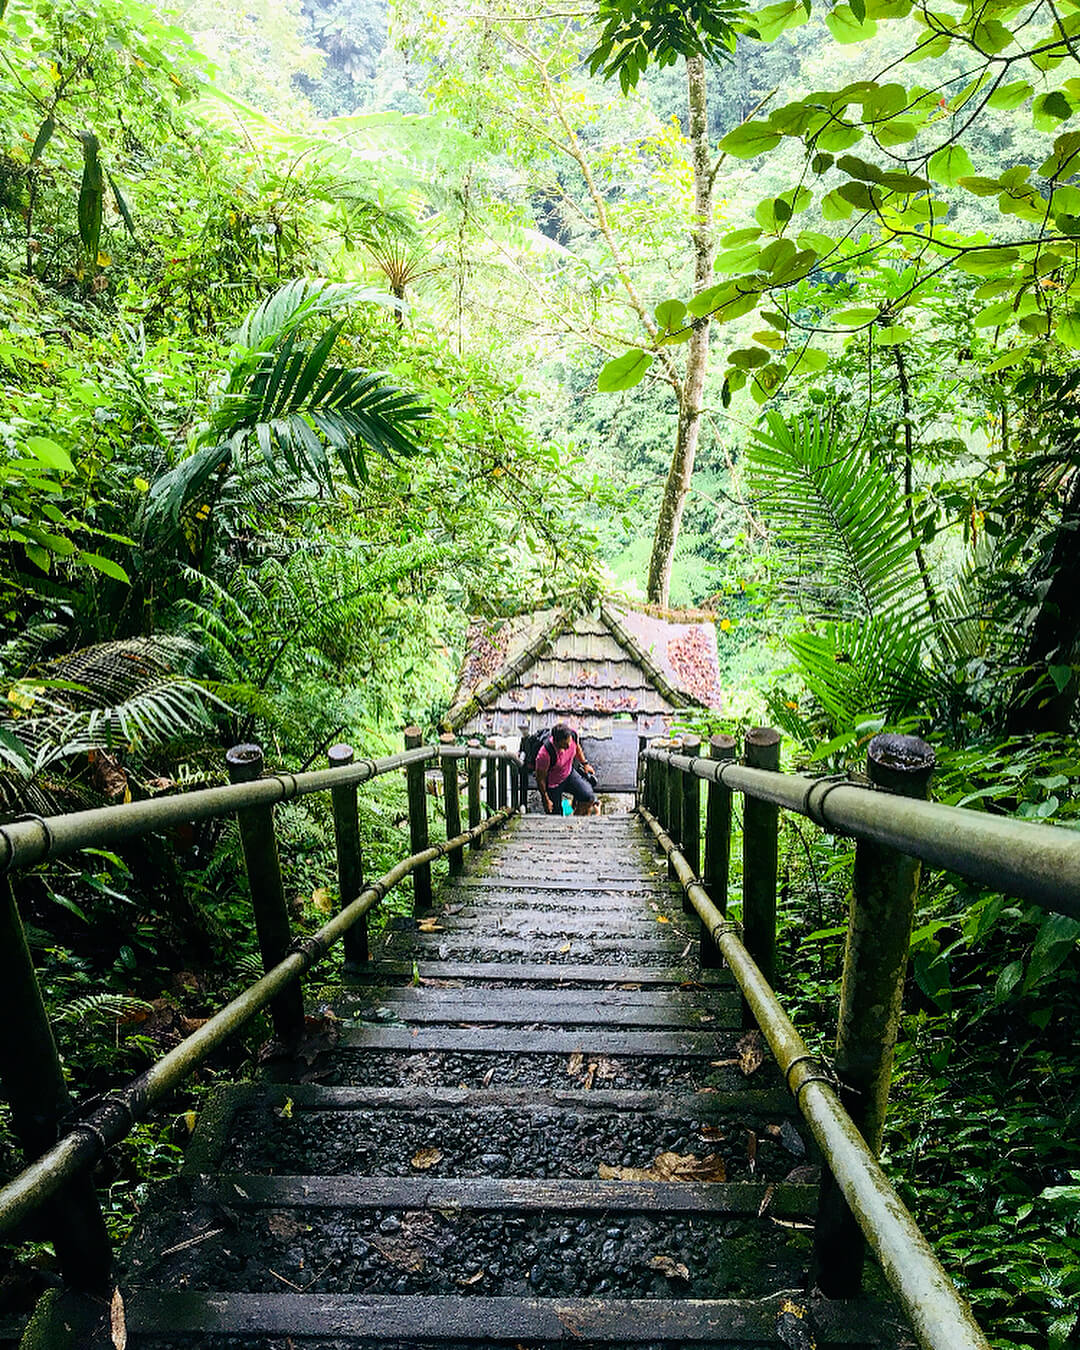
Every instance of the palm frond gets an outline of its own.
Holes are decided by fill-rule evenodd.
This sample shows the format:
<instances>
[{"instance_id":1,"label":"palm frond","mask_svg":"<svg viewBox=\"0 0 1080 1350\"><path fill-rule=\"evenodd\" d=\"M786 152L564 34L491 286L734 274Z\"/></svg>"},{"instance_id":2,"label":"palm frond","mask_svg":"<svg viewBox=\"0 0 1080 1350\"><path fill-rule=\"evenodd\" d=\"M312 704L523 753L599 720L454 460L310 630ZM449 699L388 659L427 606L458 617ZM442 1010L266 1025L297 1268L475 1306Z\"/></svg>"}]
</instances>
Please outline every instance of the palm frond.
<instances>
[{"instance_id":1,"label":"palm frond","mask_svg":"<svg viewBox=\"0 0 1080 1350\"><path fill-rule=\"evenodd\" d=\"M901 492L880 466L860 452L843 446L838 436L815 415L787 423L777 412L767 413L767 428L757 428L749 447L750 478L763 511L776 523L778 536L798 549L801 560L797 582L820 588L820 609L842 619L902 612L913 615L923 603L914 562L916 544L908 532Z\"/></svg>"},{"instance_id":2,"label":"palm frond","mask_svg":"<svg viewBox=\"0 0 1080 1350\"><path fill-rule=\"evenodd\" d=\"M264 350L280 342L307 321L333 312L349 305L372 303L391 309L401 309L401 302L394 297L375 288L352 283L334 283L320 279L302 278L287 283L271 294L248 314L231 335L238 345L253 351Z\"/></svg>"}]
</instances>

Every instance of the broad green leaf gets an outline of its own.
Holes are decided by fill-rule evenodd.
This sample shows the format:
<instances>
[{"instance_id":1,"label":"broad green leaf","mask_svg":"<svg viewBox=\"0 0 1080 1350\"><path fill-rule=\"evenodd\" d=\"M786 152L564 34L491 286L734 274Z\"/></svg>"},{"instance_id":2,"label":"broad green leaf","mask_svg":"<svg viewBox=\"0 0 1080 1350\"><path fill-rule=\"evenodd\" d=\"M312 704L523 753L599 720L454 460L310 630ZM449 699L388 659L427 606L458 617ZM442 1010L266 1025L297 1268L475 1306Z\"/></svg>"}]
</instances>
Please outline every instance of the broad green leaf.
<instances>
[{"instance_id":1,"label":"broad green leaf","mask_svg":"<svg viewBox=\"0 0 1080 1350\"><path fill-rule=\"evenodd\" d=\"M1063 914L1050 914L1042 921L1034 943L1023 985L1023 992L1028 992L1060 967L1073 950L1080 935L1080 922Z\"/></svg>"},{"instance_id":2,"label":"broad green leaf","mask_svg":"<svg viewBox=\"0 0 1080 1350\"><path fill-rule=\"evenodd\" d=\"M733 249L760 239L762 232L761 228L746 228L725 235L720 241L723 249Z\"/></svg>"},{"instance_id":3,"label":"broad green leaf","mask_svg":"<svg viewBox=\"0 0 1080 1350\"><path fill-rule=\"evenodd\" d=\"M760 270L770 272L776 272L781 270L793 261L796 256L796 246L790 239L782 238L775 241L761 251L759 261Z\"/></svg>"},{"instance_id":4,"label":"broad green leaf","mask_svg":"<svg viewBox=\"0 0 1080 1350\"><path fill-rule=\"evenodd\" d=\"M911 330L904 325L894 325L881 328L874 336L878 346L891 346L900 345L910 340L912 336Z\"/></svg>"},{"instance_id":5,"label":"broad green leaf","mask_svg":"<svg viewBox=\"0 0 1080 1350\"><path fill-rule=\"evenodd\" d=\"M866 16L872 19L892 20L905 18L910 12L912 7L912 0L866 0L865 7Z\"/></svg>"},{"instance_id":6,"label":"broad green leaf","mask_svg":"<svg viewBox=\"0 0 1080 1350\"><path fill-rule=\"evenodd\" d=\"M851 307L839 311L834 317L835 322L844 326L857 327L864 326L877 319L879 312L878 307Z\"/></svg>"},{"instance_id":7,"label":"broad green leaf","mask_svg":"<svg viewBox=\"0 0 1080 1350\"><path fill-rule=\"evenodd\" d=\"M1010 322L1016 316L1012 303L1005 301L985 307L974 316L973 322L976 327L997 327Z\"/></svg>"},{"instance_id":8,"label":"broad green leaf","mask_svg":"<svg viewBox=\"0 0 1080 1350\"><path fill-rule=\"evenodd\" d=\"M835 221L848 219L852 214L854 209L851 203L841 196L840 191L833 189L822 200L821 206L823 218L827 221Z\"/></svg>"},{"instance_id":9,"label":"broad green leaf","mask_svg":"<svg viewBox=\"0 0 1080 1350\"><path fill-rule=\"evenodd\" d=\"M987 365L983 367L984 373L991 373L1020 364L1029 356L1031 348L1025 346L1009 350Z\"/></svg>"},{"instance_id":10,"label":"broad green leaf","mask_svg":"<svg viewBox=\"0 0 1080 1350\"><path fill-rule=\"evenodd\" d=\"M838 43L845 44L853 44L869 39L877 34L877 23L871 18L858 19L849 4L838 4L826 17L826 24Z\"/></svg>"},{"instance_id":11,"label":"broad green leaf","mask_svg":"<svg viewBox=\"0 0 1080 1350\"><path fill-rule=\"evenodd\" d=\"M820 349L809 347L800 352L794 353L789 357L788 368L790 374L817 373L827 368L829 359L827 353Z\"/></svg>"},{"instance_id":12,"label":"broad green leaf","mask_svg":"<svg viewBox=\"0 0 1080 1350\"><path fill-rule=\"evenodd\" d=\"M771 43L784 31L805 24L808 20L808 11L801 0L781 0L781 3L772 4L754 12L749 20L762 42Z\"/></svg>"},{"instance_id":13,"label":"broad green leaf","mask_svg":"<svg viewBox=\"0 0 1080 1350\"><path fill-rule=\"evenodd\" d=\"M44 573L48 574L50 570L50 555L47 550L36 544L26 543L23 547L28 558Z\"/></svg>"},{"instance_id":14,"label":"broad green leaf","mask_svg":"<svg viewBox=\"0 0 1080 1350\"><path fill-rule=\"evenodd\" d=\"M1001 86L988 98L988 106L995 109L1006 110L1012 110L1022 105L1035 92L1033 87L1027 80L1018 80Z\"/></svg>"},{"instance_id":15,"label":"broad green leaf","mask_svg":"<svg viewBox=\"0 0 1080 1350\"><path fill-rule=\"evenodd\" d=\"M598 379L598 392L618 392L632 388L641 382L653 361L652 355L640 349L632 349L609 361L601 369Z\"/></svg>"},{"instance_id":16,"label":"broad green leaf","mask_svg":"<svg viewBox=\"0 0 1080 1350\"><path fill-rule=\"evenodd\" d=\"M761 318L774 328L786 333L789 327L789 322L787 317L783 314L773 311L762 311Z\"/></svg>"},{"instance_id":17,"label":"broad green leaf","mask_svg":"<svg viewBox=\"0 0 1080 1350\"><path fill-rule=\"evenodd\" d=\"M1051 131L1062 121L1072 116L1073 108L1068 98L1058 89L1036 98L1032 106L1033 123L1038 131Z\"/></svg>"},{"instance_id":18,"label":"broad green leaf","mask_svg":"<svg viewBox=\"0 0 1080 1350\"><path fill-rule=\"evenodd\" d=\"M956 186L960 178L974 175L974 167L966 151L962 146L953 144L939 151L930 158L927 168L928 176L934 181L951 186Z\"/></svg>"},{"instance_id":19,"label":"broad green leaf","mask_svg":"<svg viewBox=\"0 0 1080 1350\"><path fill-rule=\"evenodd\" d=\"M931 183L923 177L900 171L884 173L879 181L881 186L891 191L908 195L931 190Z\"/></svg>"},{"instance_id":20,"label":"broad green leaf","mask_svg":"<svg viewBox=\"0 0 1080 1350\"><path fill-rule=\"evenodd\" d=\"M1008 28L998 20L990 18L979 21L974 27L972 34L973 41L981 50L996 54L1004 50L1013 42L1012 34Z\"/></svg>"},{"instance_id":21,"label":"broad green leaf","mask_svg":"<svg viewBox=\"0 0 1080 1350\"><path fill-rule=\"evenodd\" d=\"M842 184L837 190L840 196L858 210L867 211L874 209L875 200L866 184L855 180Z\"/></svg>"},{"instance_id":22,"label":"broad green leaf","mask_svg":"<svg viewBox=\"0 0 1080 1350\"><path fill-rule=\"evenodd\" d=\"M1055 335L1059 342L1068 347L1075 349L1080 349L1080 311L1074 310L1057 322L1055 329Z\"/></svg>"},{"instance_id":23,"label":"broad green leaf","mask_svg":"<svg viewBox=\"0 0 1080 1350\"><path fill-rule=\"evenodd\" d=\"M915 63L944 56L949 49L952 40L950 34L929 34L919 38L916 48L903 59L910 63Z\"/></svg>"},{"instance_id":24,"label":"broad green leaf","mask_svg":"<svg viewBox=\"0 0 1080 1350\"><path fill-rule=\"evenodd\" d=\"M983 176L963 176L957 179L957 185L977 196L984 197L998 194L1001 190L1001 184L999 180Z\"/></svg>"},{"instance_id":25,"label":"broad green leaf","mask_svg":"<svg viewBox=\"0 0 1080 1350\"><path fill-rule=\"evenodd\" d=\"M1073 667L1069 665L1061 665L1049 664L1048 672L1059 694L1064 692L1073 677Z\"/></svg>"},{"instance_id":26,"label":"broad green leaf","mask_svg":"<svg viewBox=\"0 0 1080 1350\"><path fill-rule=\"evenodd\" d=\"M771 329L754 331L751 335L753 340L762 346L775 350L782 350L785 345L786 339L782 334Z\"/></svg>"},{"instance_id":27,"label":"broad green leaf","mask_svg":"<svg viewBox=\"0 0 1080 1350\"><path fill-rule=\"evenodd\" d=\"M670 332L682 326L683 321L686 315L686 304L678 299L669 299L659 303L654 310L657 323L661 328Z\"/></svg>"},{"instance_id":28,"label":"broad green leaf","mask_svg":"<svg viewBox=\"0 0 1080 1350\"><path fill-rule=\"evenodd\" d=\"M80 134L83 154L83 170L78 201L77 219L80 238L93 265L98 257L104 205L104 176L99 158L99 143L97 137L88 131Z\"/></svg>"},{"instance_id":29,"label":"broad green leaf","mask_svg":"<svg viewBox=\"0 0 1080 1350\"><path fill-rule=\"evenodd\" d=\"M916 137L921 129L922 123L909 118L886 121L874 126L872 132L879 145L886 148L908 143Z\"/></svg>"},{"instance_id":30,"label":"broad green leaf","mask_svg":"<svg viewBox=\"0 0 1080 1350\"><path fill-rule=\"evenodd\" d=\"M884 171L877 165L853 155L842 155L836 162L837 169L851 177L865 182L878 183L884 179L885 175Z\"/></svg>"},{"instance_id":31,"label":"broad green leaf","mask_svg":"<svg viewBox=\"0 0 1080 1350\"><path fill-rule=\"evenodd\" d=\"M851 147L863 140L865 133L863 128L849 123L842 123L831 122L818 136L816 140L816 147L820 150L832 152L838 152Z\"/></svg>"},{"instance_id":32,"label":"broad green leaf","mask_svg":"<svg viewBox=\"0 0 1080 1350\"><path fill-rule=\"evenodd\" d=\"M26 438L25 445L30 452L38 460L49 467L62 472L74 472L74 465L67 451L56 442L48 438L35 435Z\"/></svg>"},{"instance_id":33,"label":"broad green leaf","mask_svg":"<svg viewBox=\"0 0 1080 1350\"><path fill-rule=\"evenodd\" d=\"M956 269L974 275L987 275L1010 266L1018 260L1019 254L1016 249L1008 247L987 248L970 250L956 257L953 264Z\"/></svg>"},{"instance_id":34,"label":"broad green leaf","mask_svg":"<svg viewBox=\"0 0 1080 1350\"><path fill-rule=\"evenodd\" d=\"M774 149L781 141L781 135L772 129L768 123L760 121L752 121L739 125L720 140L720 151L731 154L738 158L752 158Z\"/></svg>"},{"instance_id":35,"label":"broad green leaf","mask_svg":"<svg viewBox=\"0 0 1080 1350\"><path fill-rule=\"evenodd\" d=\"M728 358L730 364L740 369L753 369L767 364L770 358L769 353L759 347L752 348L741 348L731 352Z\"/></svg>"},{"instance_id":36,"label":"broad green leaf","mask_svg":"<svg viewBox=\"0 0 1080 1350\"><path fill-rule=\"evenodd\" d=\"M829 236L816 231L801 231L797 237L797 245L800 250L812 250L822 256L830 253L836 248L837 242Z\"/></svg>"},{"instance_id":37,"label":"broad green leaf","mask_svg":"<svg viewBox=\"0 0 1080 1350\"><path fill-rule=\"evenodd\" d=\"M129 584L129 577L125 570L118 564L112 560L96 553L81 551L77 559L81 564L85 564L111 578Z\"/></svg>"},{"instance_id":38,"label":"broad green leaf","mask_svg":"<svg viewBox=\"0 0 1080 1350\"><path fill-rule=\"evenodd\" d=\"M30 158L30 166L34 165L45 149L55 129L55 119L51 112L43 121L35 139Z\"/></svg>"}]
</instances>

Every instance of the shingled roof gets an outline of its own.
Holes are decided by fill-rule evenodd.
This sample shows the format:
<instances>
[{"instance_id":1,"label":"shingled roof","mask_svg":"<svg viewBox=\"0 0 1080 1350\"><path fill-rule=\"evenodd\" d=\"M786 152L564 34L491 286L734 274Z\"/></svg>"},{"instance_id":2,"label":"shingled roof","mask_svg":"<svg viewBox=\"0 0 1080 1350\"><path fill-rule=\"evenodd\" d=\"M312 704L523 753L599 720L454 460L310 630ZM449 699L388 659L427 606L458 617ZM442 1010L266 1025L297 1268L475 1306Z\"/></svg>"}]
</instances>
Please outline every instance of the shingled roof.
<instances>
[{"instance_id":1,"label":"shingled roof","mask_svg":"<svg viewBox=\"0 0 1080 1350\"><path fill-rule=\"evenodd\" d=\"M531 612L508 620L474 620L469 629L462 672L446 721L453 730L474 734L516 734L524 728L533 730L563 716L571 717L583 735L605 735L613 718L625 713L647 724L652 735L675 710L685 707L720 708L721 696L715 630L710 616L669 611L663 616L606 601L597 612L575 616L560 608Z\"/></svg>"}]
</instances>

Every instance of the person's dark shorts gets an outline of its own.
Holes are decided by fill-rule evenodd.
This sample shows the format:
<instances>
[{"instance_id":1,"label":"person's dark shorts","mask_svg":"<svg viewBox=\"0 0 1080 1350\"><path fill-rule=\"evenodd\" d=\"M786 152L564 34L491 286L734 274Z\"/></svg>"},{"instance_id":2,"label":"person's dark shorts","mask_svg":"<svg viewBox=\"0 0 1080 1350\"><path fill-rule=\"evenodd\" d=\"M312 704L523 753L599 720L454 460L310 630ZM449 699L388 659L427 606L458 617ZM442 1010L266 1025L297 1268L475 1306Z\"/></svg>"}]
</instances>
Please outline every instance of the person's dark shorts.
<instances>
[{"instance_id":1,"label":"person's dark shorts","mask_svg":"<svg viewBox=\"0 0 1080 1350\"><path fill-rule=\"evenodd\" d=\"M549 787L549 795L551 799L554 814L560 814L562 807L562 796L564 792L569 792L575 805L580 804L592 804L596 799L596 794L592 786L584 776L575 768L571 770L570 775L555 787Z\"/></svg>"}]
</instances>

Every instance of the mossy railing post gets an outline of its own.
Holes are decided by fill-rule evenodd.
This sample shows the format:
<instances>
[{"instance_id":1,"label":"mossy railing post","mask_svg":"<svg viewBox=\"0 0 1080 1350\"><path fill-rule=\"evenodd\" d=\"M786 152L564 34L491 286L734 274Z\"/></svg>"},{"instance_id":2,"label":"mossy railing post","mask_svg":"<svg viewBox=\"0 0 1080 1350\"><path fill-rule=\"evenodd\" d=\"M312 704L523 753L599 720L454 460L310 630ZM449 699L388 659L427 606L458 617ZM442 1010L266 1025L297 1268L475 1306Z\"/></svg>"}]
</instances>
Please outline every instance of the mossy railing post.
<instances>
[{"instance_id":1,"label":"mossy railing post","mask_svg":"<svg viewBox=\"0 0 1080 1350\"><path fill-rule=\"evenodd\" d=\"M332 787L331 795L336 845L340 906L344 909L359 896L364 888L363 862L358 823L358 788L354 783ZM345 933L343 940L343 954L345 971L354 970L367 964L370 959L368 940L368 923L366 914ZM329 768L343 767L354 762L354 750L349 744L339 743L328 750Z\"/></svg>"},{"instance_id":2,"label":"mossy railing post","mask_svg":"<svg viewBox=\"0 0 1080 1350\"><path fill-rule=\"evenodd\" d=\"M722 914L726 914L730 867L732 808L732 793L723 783L710 781L707 788L703 884L714 904ZM736 753L736 740L729 735L715 734L709 740L709 755L713 760L734 761ZM703 923L701 932L700 961L703 968L718 968L724 963L721 953Z\"/></svg>"},{"instance_id":3,"label":"mossy railing post","mask_svg":"<svg viewBox=\"0 0 1080 1350\"><path fill-rule=\"evenodd\" d=\"M509 802L509 784L508 761L501 756L497 761L498 809L505 809Z\"/></svg>"},{"instance_id":4,"label":"mossy railing post","mask_svg":"<svg viewBox=\"0 0 1080 1350\"><path fill-rule=\"evenodd\" d=\"M452 839L461 833L460 789L459 781L458 758L447 755L441 758L441 766L444 794L444 808L447 840ZM448 853L448 869L451 876L461 875L464 868L463 849L457 848ZM456 746L456 738L453 733L443 733L440 737L440 746L446 749Z\"/></svg>"},{"instance_id":5,"label":"mossy railing post","mask_svg":"<svg viewBox=\"0 0 1080 1350\"><path fill-rule=\"evenodd\" d=\"M499 808L498 775L498 762L492 753L485 758L485 773L486 807L488 816L495 814ZM488 738L485 744L488 750L494 750L496 744L492 738Z\"/></svg>"},{"instance_id":6,"label":"mossy railing post","mask_svg":"<svg viewBox=\"0 0 1080 1350\"><path fill-rule=\"evenodd\" d=\"M684 790L684 774L669 763L667 771L667 834L681 851L681 836L683 820L682 809ZM677 880L677 870L670 856L668 860L668 880ZM676 753L679 747L679 740L673 739L668 742L669 752Z\"/></svg>"},{"instance_id":7,"label":"mossy railing post","mask_svg":"<svg viewBox=\"0 0 1080 1350\"><path fill-rule=\"evenodd\" d=\"M681 807L681 850L695 875L700 876L701 861L700 834L701 799L701 779L691 773L679 773L682 780ZM700 756L701 740L698 735L683 736L680 749L683 755L691 759ZM683 912L689 914L695 912L689 897L684 890L683 901Z\"/></svg>"},{"instance_id":8,"label":"mossy railing post","mask_svg":"<svg viewBox=\"0 0 1080 1350\"><path fill-rule=\"evenodd\" d=\"M744 943L768 983L775 987L775 941L778 856L779 808L771 803L759 800L747 794L744 798L743 853L743 921ZM758 727L748 731L744 744L744 762L749 767L777 772L780 764L780 733L769 727Z\"/></svg>"},{"instance_id":9,"label":"mossy railing post","mask_svg":"<svg viewBox=\"0 0 1080 1350\"><path fill-rule=\"evenodd\" d=\"M921 873L920 861L877 843L861 840L857 843L849 916L835 1058L841 1099L873 1154L880 1153L913 921ZM822 1179L815 1236L815 1262L818 1285L829 1298L854 1297L860 1290L866 1241L827 1168ZM896 795L926 800L935 763L933 748L914 736L877 735L868 746L867 770L871 783Z\"/></svg>"},{"instance_id":10,"label":"mossy railing post","mask_svg":"<svg viewBox=\"0 0 1080 1350\"><path fill-rule=\"evenodd\" d=\"M0 1017L5 1032L0 1038L0 1076L10 1108L13 1128L28 1162L52 1148L64 1131L62 1123L71 1111L72 1105L10 881L0 876ZM111 1246L90 1174L85 1173L73 1179L42 1207L41 1214L46 1234L52 1239L63 1278L74 1288L103 1294L108 1286L111 1268Z\"/></svg>"},{"instance_id":11,"label":"mossy railing post","mask_svg":"<svg viewBox=\"0 0 1080 1350\"><path fill-rule=\"evenodd\" d=\"M467 761L468 771L468 809L470 830L474 829L481 823L482 817L480 780L481 774L482 759L478 753L481 744L475 739L470 739L468 743L469 757ZM484 848L484 836L479 835L470 840L470 848L476 852Z\"/></svg>"},{"instance_id":12,"label":"mossy railing post","mask_svg":"<svg viewBox=\"0 0 1080 1350\"><path fill-rule=\"evenodd\" d=\"M429 845L425 774L425 765L421 762L408 765L406 769L410 835L410 853L415 854L425 851ZM426 862L413 872L414 890L414 914L431 907L432 899L431 866ZM419 748L423 742L420 728L409 725L404 732L405 749Z\"/></svg>"},{"instance_id":13,"label":"mossy railing post","mask_svg":"<svg viewBox=\"0 0 1080 1350\"><path fill-rule=\"evenodd\" d=\"M291 942L291 931L281 874L272 805L249 807L236 811L248 877L256 929L264 970L269 971L287 955ZM270 1004L275 1036L285 1042L298 1038L304 1030L303 994L298 980L286 987ZM252 782L261 776L264 760L261 747L251 744L240 744L227 750L226 761L230 779L234 783Z\"/></svg>"}]
</instances>

